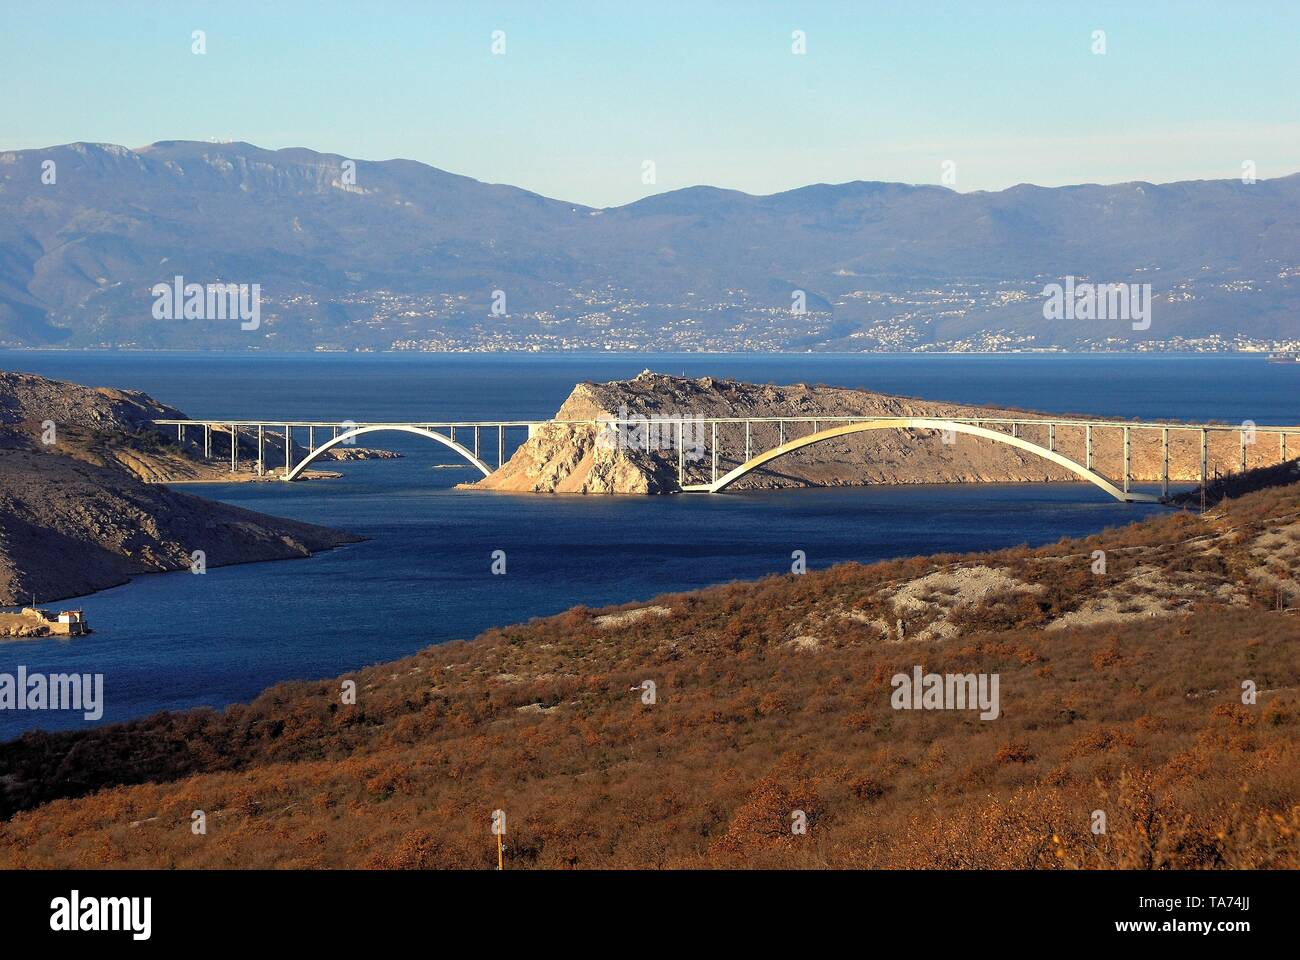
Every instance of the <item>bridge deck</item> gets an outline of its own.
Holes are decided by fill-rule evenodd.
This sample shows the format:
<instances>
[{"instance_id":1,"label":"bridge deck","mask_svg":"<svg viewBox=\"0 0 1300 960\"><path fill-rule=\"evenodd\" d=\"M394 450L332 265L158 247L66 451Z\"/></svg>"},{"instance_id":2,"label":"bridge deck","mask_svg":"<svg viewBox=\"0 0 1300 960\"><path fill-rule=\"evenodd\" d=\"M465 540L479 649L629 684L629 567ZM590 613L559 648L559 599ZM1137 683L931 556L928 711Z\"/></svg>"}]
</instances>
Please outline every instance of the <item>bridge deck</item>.
<instances>
[{"instance_id":1,"label":"bridge deck","mask_svg":"<svg viewBox=\"0 0 1300 960\"><path fill-rule=\"evenodd\" d=\"M433 427L536 427L547 424L603 426L612 425L643 425L647 419L610 417L589 419L393 421L321 421L270 419L247 420L220 418L158 419L151 423L170 426L211 426L319 428L396 426ZM1144 421L1098 418L1069 418L1045 416L1010 418L941 416L936 414L928 417L961 423L982 424L1128 427L1135 429L1205 430L1222 432L1248 430L1248 425L1213 422L1163 421ZM848 416L720 417L655 415L649 421L664 424L826 423L843 423L890 420L902 423L916 417L862 415ZM1300 434L1300 425L1251 424L1258 432Z\"/></svg>"}]
</instances>

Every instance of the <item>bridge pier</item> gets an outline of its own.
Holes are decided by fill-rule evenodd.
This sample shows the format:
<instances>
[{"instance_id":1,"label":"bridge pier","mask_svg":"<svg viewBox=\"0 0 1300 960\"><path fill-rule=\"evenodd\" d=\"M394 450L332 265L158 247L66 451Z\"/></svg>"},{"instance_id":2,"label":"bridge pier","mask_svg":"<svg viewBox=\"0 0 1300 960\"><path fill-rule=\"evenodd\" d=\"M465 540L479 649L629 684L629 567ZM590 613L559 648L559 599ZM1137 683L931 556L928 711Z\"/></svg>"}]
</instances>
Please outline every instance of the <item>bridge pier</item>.
<instances>
[{"instance_id":1,"label":"bridge pier","mask_svg":"<svg viewBox=\"0 0 1300 960\"><path fill-rule=\"evenodd\" d=\"M284 424L284 478L287 480L292 470L292 427L288 424Z\"/></svg>"},{"instance_id":2,"label":"bridge pier","mask_svg":"<svg viewBox=\"0 0 1300 960\"><path fill-rule=\"evenodd\" d=\"M684 486L684 426L683 421L679 420L676 425L677 463L679 489Z\"/></svg>"},{"instance_id":3,"label":"bridge pier","mask_svg":"<svg viewBox=\"0 0 1300 960\"><path fill-rule=\"evenodd\" d=\"M1123 491L1126 495L1130 490L1131 463L1130 428L1126 425L1123 429Z\"/></svg>"},{"instance_id":4,"label":"bridge pier","mask_svg":"<svg viewBox=\"0 0 1300 960\"><path fill-rule=\"evenodd\" d=\"M1287 434L1284 432L1280 432L1280 463L1284 463L1288 460L1287 451Z\"/></svg>"},{"instance_id":5,"label":"bridge pier","mask_svg":"<svg viewBox=\"0 0 1300 960\"><path fill-rule=\"evenodd\" d=\"M1162 473L1161 477L1162 493L1162 497L1167 499L1169 492L1169 428L1162 428Z\"/></svg>"},{"instance_id":6,"label":"bridge pier","mask_svg":"<svg viewBox=\"0 0 1300 960\"><path fill-rule=\"evenodd\" d=\"M1200 482L1203 488L1206 485L1208 477L1208 432L1206 428L1201 428L1200 433Z\"/></svg>"},{"instance_id":7,"label":"bridge pier","mask_svg":"<svg viewBox=\"0 0 1300 960\"><path fill-rule=\"evenodd\" d=\"M263 425L259 424L257 438L257 449L258 449L256 470L259 477L264 475L264 458L265 436L265 430Z\"/></svg>"},{"instance_id":8,"label":"bridge pier","mask_svg":"<svg viewBox=\"0 0 1300 960\"><path fill-rule=\"evenodd\" d=\"M238 440L238 427L233 424L230 425L231 447L231 474L237 472Z\"/></svg>"},{"instance_id":9,"label":"bridge pier","mask_svg":"<svg viewBox=\"0 0 1300 960\"><path fill-rule=\"evenodd\" d=\"M1242 429L1239 436L1240 442L1240 461L1239 468L1242 473L1246 472L1247 468L1247 431Z\"/></svg>"},{"instance_id":10,"label":"bridge pier","mask_svg":"<svg viewBox=\"0 0 1300 960\"><path fill-rule=\"evenodd\" d=\"M1090 424L1085 427L1086 437L1086 458L1085 467L1089 470L1093 469L1093 426Z\"/></svg>"},{"instance_id":11,"label":"bridge pier","mask_svg":"<svg viewBox=\"0 0 1300 960\"><path fill-rule=\"evenodd\" d=\"M717 423L716 420L712 422L712 439L711 446L712 468L712 482L716 484L717 480L718 457L717 442Z\"/></svg>"},{"instance_id":12,"label":"bridge pier","mask_svg":"<svg viewBox=\"0 0 1300 960\"><path fill-rule=\"evenodd\" d=\"M504 425L498 425L498 469L504 466Z\"/></svg>"}]
</instances>

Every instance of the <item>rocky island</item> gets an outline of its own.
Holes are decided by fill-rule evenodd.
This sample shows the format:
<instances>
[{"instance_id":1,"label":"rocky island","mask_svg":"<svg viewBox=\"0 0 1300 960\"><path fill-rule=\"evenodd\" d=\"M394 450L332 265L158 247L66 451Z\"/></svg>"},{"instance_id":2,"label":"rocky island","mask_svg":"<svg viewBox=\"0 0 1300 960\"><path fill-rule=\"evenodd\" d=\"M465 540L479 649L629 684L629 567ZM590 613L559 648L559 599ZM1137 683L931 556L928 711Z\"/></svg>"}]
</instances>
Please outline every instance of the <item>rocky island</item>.
<instances>
[{"instance_id":1,"label":"rocky island","mask_svg":"<svg viewBox=\"0 0 1300 960\"><path fill-rule=\"evenodd\" d=\"M686 379L646 371L632 380L577 384L556 414L556 421L613 419L639 416L724 418L895 417L1012 418L1045 419L1062 416L1007 408L950 403L823 385L764 385L714 378ZM943 443L938 431L897 429L865 432L821 442L788 454L739 479L730 490L879 484L1077 482L1072 472L1038 456L995 441L960 434L954 443ZM637 449L600 441L601 427L579 423L549 423L537 429L501 469L466 488L516 492L634 494L678 493L676 449ZM1132 479L1150 483L1160 479L1161 453L1158 430L1133 434ZM1191 431L1171 434L1171 481L1199 481L1199 439ZM1103 474L1120 475L1123 455L1121 430L1095 431L1094 460ZM719 475L745 461L744 432L731 425L719 432ZM1085 426L1058 428L1052 442L1057 450L1080 463L1085 462ZM1237 435L1225 431L1210 436L1211 467L1235 465L1238 456ZM776 422L754 422L752 440L754 452L776 447L780 428ZM1049 443L1047 423L1023 427L1021 436L1044 447ZM710 464L701 462L687 467L688 482L705 480ZM1098 425L1120 426L1123 421L1079 415L1071 417ZM809 423L792 423L787 438L813 431ZM1253 455L1270 465L1275 442Z\"/></svg>"}]
</instances>

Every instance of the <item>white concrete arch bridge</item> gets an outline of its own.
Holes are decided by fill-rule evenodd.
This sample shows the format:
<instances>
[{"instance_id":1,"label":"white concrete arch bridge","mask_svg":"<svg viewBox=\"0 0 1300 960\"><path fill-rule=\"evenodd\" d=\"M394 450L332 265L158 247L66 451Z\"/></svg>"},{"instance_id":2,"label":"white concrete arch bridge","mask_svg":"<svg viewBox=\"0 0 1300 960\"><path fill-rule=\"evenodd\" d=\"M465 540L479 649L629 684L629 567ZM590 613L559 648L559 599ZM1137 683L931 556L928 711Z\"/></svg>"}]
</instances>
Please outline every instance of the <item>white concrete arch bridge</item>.
<instances>
[{"instance_id":1,"label":"white concrete arch bridge","mask_svg":"<svg viewBox=\"0 0 1300 960\"><path fill-rule=\"evenodd\" d=\"M176 426L178 442L186 444L189 430L201 430L204 456L211 459L213 433L229 434L231 472L238 470L241 438L256 439L256 471L265 474L268 435L275 438L283 449L283 480L296 480L310 464L332 448L371 433L396 431L425 437L448 448L487 477L494 471L484 459L483 438L496 439L496 468L506 463L507 431L525 431L529 438L542 425L592 426L612 437L633 437L633 449L676 458L678 487L684 493L720 493L744 477L791 453L817 443L873 430L925 430L947 438L966 435L1011 446L1057 465L1122 502L1161 502L1169 493L1172 437L1191 434L1199 449L1199 472L1183 479L1206 482L1213 477L1210 470L1212 437L1222 455L1228 442L1236 452L1234 470L1288 461L1288 441L1300 440L1300 426L1267 426L1174 422L1137 422L1067 418L948 418L931 416L714 418L673 415L648 418L531 421L357 422L222 420L156 420L158 427ZM1160 495L1133 491L1132 444L1138 436L1148 443L1160 440ZM1123 451L1117 474L1105 475L1096 464L1093 440L1108 431L1118 435ZM1058 445L1058 430L1081 431L1082 457L1067 456ZM737 465L720 473L720 432L731 431ZM1263 437L1276 437L1276 457L1255 453L1252 464L1247 449L1259 449ZM295 431L307 433L306 454L295 457ZM755 433L775 433L775 443L758 450ZM1024 435L1030 430L1047 436L1035 442ZM637 446L646 436L654 440L650 446ZM687 456L687 447L706 456ZM739 434L743 428L743 458ZM691 476L704 470L705 478Z\"/></svg>"},{"instance_id":2,"label":"white concrete arch bridge","mask_svg":"<svg viewBox=\"0 0 1300 960\"><path fill-rule=\"evenodd\" d=\"M377 432L400 432L425 437L450 449L485 476L494 472L485 460L484 440L496 439L496 467L504 463L508 430L524 429L530 437L541 421L441 422L270 421L244 420L158 419L151 422L160 427L176 427L178 444L185 445L195 431L201 436L202 454L205 459L213 459L213 438L225 434L229 439L229 460L232 473L239 470L241 443L255 443L255 454L248 457L257 475L264 475L269 468L269 452L277 446L283 458L282 480L297 480L310 464L335 447L350 444L358 437ZM295 451L304 431L307 439L306 454L298 458Z\"/></svg>"}]
</instances>

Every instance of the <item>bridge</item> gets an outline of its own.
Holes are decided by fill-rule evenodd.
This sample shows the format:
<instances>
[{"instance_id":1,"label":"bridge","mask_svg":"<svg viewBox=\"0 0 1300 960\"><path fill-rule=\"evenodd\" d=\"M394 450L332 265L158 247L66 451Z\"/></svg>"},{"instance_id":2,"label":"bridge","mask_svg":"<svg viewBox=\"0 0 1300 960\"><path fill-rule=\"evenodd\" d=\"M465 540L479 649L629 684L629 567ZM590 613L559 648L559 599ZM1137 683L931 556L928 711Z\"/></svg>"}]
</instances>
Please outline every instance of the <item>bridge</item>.
<instances>
[{"instance_id":1,"label":"bridge","mask_svg":"<svg viewBox=\"0 0 1300 960\"><path fill-rule=\"evenodd\" d=\"M1169 495L1171 442L1199 451L1199 474L1184 478L1209 481L1212 445L1223 455L1226 442L1235 448L1236 470L1288 461L1288 438L1300 438L1300 426L1229 425L1220 423L1148 422L1067 418L948 418L937 416L818 416L727 418L674 415L618 419L409 422L359 422L166 419L153 421L158 427L176 427L178 444L191 443L191 431L201 432L203 458L213 459L213 437L224 435L228 440L231 473L239 470L241 443L256 451L252 466L260 476L266 473L268 445L282 448L284 481L298 480L310 464L335 447L375 432L399 432L421 436L447 448L487 477L494 471L485 460L484 440L495 441L495 468L505 465L508 430L531 438L538 429L550 425L592 429L591 436L625 444L631 452L648 453L670 461L675 453L678 488L683 493L720 493L744 477L793 452L818 443L868 431L913 430L938 434L947 445L964 435L1004 444L1053 463L1123 502L1163 502ZM1139 438L1146 443L1160 443L1160 495L1135 491L1132 465L1133 443ZM1097 466L1096 443L1104 434L1122 446L1122 456L1109 477ZM729 431L737 465L720 473L720 451ZM1261 437L1276 437L1277 458L1256 453L1252 464L1247 450L1260 448ZM1074 456L1067 455L1059 439L1068 432L1078 449ZM294 453L304 430L307 442L303 456ZM698 477L700 460L707 461L704 479ZM768 443L757 443L759 433L768 435Z\"/></svg>"},{"instance_id":2,"label":"bridge","mask_svg":"<svg viewBox=\"0 0 1300 960\"><path fill-rule=\"evenodd\" d=\"M240 460L240 445L245 439L256 444L253 465L258 475L264 475L268 466L268 447L279 446L283 456L283 480L297 480L311 463L336 446L352 444L358 437L377 432L399 432L425 437L450 449L486 476L494 471L482 458L484 434L490 439L495 432L497 469L504 464L507 430L524 428L529 438L544 421L434 422L279 421L236 420L158 419L151 422L160 427L176 427L178 444L186 446L189 430L200 432L204 459L213 459L213 439L224 434L228 440L231 473L237 472ZM300 459L295 458L295 431L307 434L307 454ZM317 434L329 437L317 444Z\"/></svg>"}]
</instances>

